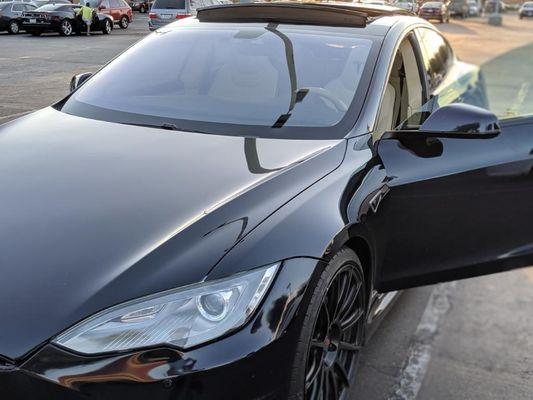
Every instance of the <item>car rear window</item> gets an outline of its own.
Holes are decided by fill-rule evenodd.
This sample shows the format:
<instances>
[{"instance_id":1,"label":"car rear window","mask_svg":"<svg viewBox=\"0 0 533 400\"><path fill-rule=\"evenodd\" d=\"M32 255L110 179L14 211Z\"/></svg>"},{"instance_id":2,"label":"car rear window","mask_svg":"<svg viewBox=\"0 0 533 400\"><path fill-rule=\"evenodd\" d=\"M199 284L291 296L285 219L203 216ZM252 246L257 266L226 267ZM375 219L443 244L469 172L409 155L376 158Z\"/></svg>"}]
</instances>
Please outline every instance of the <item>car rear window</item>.
<instances>
[{"instance_id":1,"label":"car rear window","mask_svg":"<svg viewBox=\"0 0 533 400\"><path fill-rule=\"evenodd\" d=\"M157 9L185 9L185 0L156 0L153 4L152 8Z\"/></svg>"},{"instance_id":2,"label":"car rear window","mask_svg":"<svg viewBox=\"0 0 533 400\"><path fill-rule=\"evenodd\" d=\"M373 39L353 35L353 28L336 28L334 34L323 28L305 28L256 24L248 25L205 24L200 27L191 25L184 29L171 29L152 35L123 54L87 82L63 106L63 111L78 115L124 123L160 125L170 122L179 129L234 135L309 137L332 136L340 124L352 128L358 114L356 109L364 99L373 64L369 59L375 58Z\"/></svg>"}]
</instances>

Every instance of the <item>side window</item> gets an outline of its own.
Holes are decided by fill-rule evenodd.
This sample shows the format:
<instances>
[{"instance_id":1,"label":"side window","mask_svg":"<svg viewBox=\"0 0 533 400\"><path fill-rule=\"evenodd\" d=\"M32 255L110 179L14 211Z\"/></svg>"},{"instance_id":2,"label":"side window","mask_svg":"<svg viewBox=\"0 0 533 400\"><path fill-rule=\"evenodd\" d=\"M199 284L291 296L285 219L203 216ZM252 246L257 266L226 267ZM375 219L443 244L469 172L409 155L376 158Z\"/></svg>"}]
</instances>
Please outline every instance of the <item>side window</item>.
<instances>
[{"instance_id":1,"label":"side window","mask_svg":"<svg viewBox=\"0 0 533 400\"><path fill-rule=\"evenodd\" d=\"M107 9L111 8L110 7L110 2L107 0L103 0L100 4L101 7L105 7Z\"/></svg>"},{"instance_id":2,"label":"side window","mask_svg":"<svg viewBox=\"0 0 533 400\"><path fill-rule=\"evenodd\" d=\"M19 12L24 10L24 8L23 4L13 4L12 8L12 12L13 11Z\"/></svg>"},{"instance_id":3,"label":"side window","mask_svg":"<svg viewBox=\"0 0 533 400\"><path fill-rule=\"evenodd\" d=\"M442 36L437 32L427 28L419 28L418 33L420 42L424 56L424 64L429 82L429 87L431 91L435 90L445 79L454 61L454 57L453 52Z\"/></svg>"},{"instance_id":4,"label":"side window","mask_svg":"<svg viewBox=\"0 0 533 400\"><path fill-rule=\"evenodd\" d=\"M34 5L30 4L25 4L24 7L25 10L28 11L32 11L36 9L36 7Z\"/></svg>"},{"instance_id":5,"label":"side window","mask_svg":"<svg viewBox=\"0 0 533 400\"><path fill-rule=\"evenodd\" d=\"M384 132L394 129L404 121L408 120L421 109L424 99L424 87L419 66L421 61L419 55L411 43L416 42L412 34L401 43L394 59L389 77L382 98L382 102L379 115L374 134L374 140L379 139Z\"/></svg>"}]
</instances>

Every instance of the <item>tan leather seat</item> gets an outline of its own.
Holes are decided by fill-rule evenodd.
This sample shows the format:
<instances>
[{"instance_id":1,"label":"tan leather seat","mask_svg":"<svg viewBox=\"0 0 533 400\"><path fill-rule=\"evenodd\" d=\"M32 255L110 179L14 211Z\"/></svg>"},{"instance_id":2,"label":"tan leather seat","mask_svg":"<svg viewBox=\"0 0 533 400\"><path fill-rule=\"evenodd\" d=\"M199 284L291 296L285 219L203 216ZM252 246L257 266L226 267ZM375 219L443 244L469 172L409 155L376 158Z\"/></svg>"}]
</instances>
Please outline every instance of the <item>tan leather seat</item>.
<instances>
[{"instance_id":1,"label":"tan leather seat","mask_svg":"<svg viewBox=\"0 0 533 400\"><path fill-rule=\"evenodd\" d=\"M380 114L376 128L374 131L374 140L378 140L381 135L385 132L390 130L394 128L393 123L395 107L396 90L391 83L387 83L384 95Z\"/></svg>"}]
</instances>

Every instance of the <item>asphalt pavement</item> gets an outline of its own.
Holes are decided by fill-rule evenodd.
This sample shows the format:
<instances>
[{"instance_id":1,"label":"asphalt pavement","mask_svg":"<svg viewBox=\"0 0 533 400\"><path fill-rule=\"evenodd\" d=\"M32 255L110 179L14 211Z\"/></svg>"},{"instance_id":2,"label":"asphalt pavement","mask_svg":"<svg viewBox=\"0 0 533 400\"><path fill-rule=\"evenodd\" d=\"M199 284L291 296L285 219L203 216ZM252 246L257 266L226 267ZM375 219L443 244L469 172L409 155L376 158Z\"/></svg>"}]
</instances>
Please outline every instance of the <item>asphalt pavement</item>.
<instances>
[{"instance_id":1,"label":"asphalt pavement","mask_svg":"<svg viewBox=\"0 0 533 400\"><path fill-rule=\"evenodd\" d=\"M386 400L458 400L533 399L533 267L490 276L408 290L403 293L361 355L358 383L349 399ZM135 14L136 18L126 31L116 27L111 35L75 36L66 38L53 34L34 37L24 34L16 36L0 33L0 124L59 100L67 94L70 78L77 73L94 71L148 33L146 15ZM530 86L533 60L533 20L519 21L515 14L505 15L503 28L489 27L481 17L438 25L450 41L461 59L481 65L487 80L491 104L500 116L533 111L533 90Z\"/></svg>"}]
</instances>

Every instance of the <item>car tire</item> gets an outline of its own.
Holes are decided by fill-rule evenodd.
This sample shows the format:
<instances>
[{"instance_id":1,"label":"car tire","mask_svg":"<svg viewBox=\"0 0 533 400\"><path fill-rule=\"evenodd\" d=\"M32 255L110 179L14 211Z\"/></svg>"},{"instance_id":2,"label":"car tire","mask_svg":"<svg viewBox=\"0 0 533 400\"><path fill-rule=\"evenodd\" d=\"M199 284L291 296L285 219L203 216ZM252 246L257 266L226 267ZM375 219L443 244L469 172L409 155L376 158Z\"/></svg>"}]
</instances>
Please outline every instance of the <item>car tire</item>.
<instances>
[{"instance_id":1,"label":"car tire","mask_svg":"<svg viewBox=\"0 0 533 400\"><path fill-rule=\"evenodd\" d=\"M18 34L20 31L20 25L18 21L14 20L13 20L9 22L7 29L9 34Z\"/></svg>"},{"instance_id":2,"label":"car tire","mask_svg":"<svg viewBox=\"0 0 533 400\"><path fill-rule=\"evenodd\" d=\"M321 274L316 285L312 288L311 297L305 316L296 349L289 389L289 399L298 399L315 400L319 398L336 399L344 398L354 384L360 349L364 341L367 299L364 275L361 263L355 252L347 248L342 248L331 260Z\"/></svg>"},{"instance_id":3,"label":"car tire","mask_svg":"<svg viewBox=\"0 0 533 400\"><path fill-rule=\"evenodd\" d=\"M59 32L61 36L68 36L72 35L74 31L73 26L71 21L67 19L65 19L61 21L60 28Z\"/></svg>"},{"instance_id":4,"label":"car tire","mask_svg":"<svg viewBox=\"0 0 533 400\"><path fill-rule=\"evenodd\" d=\"M102 33L105 35L110 34L112 30L112 25L110 21L106 18L104 22L103 21Z\"/></svg>"},{"instance_id":5,"label":"car tire","mask_svg":"<svg viewBox=\"0 0 533 400\"><path fill-rule=\"evenodd\" d=\"M121 17L119 23L120 28L125 29L127 29L129 25L129 18L125 15Z\"/></svg>"}]
</instances>

